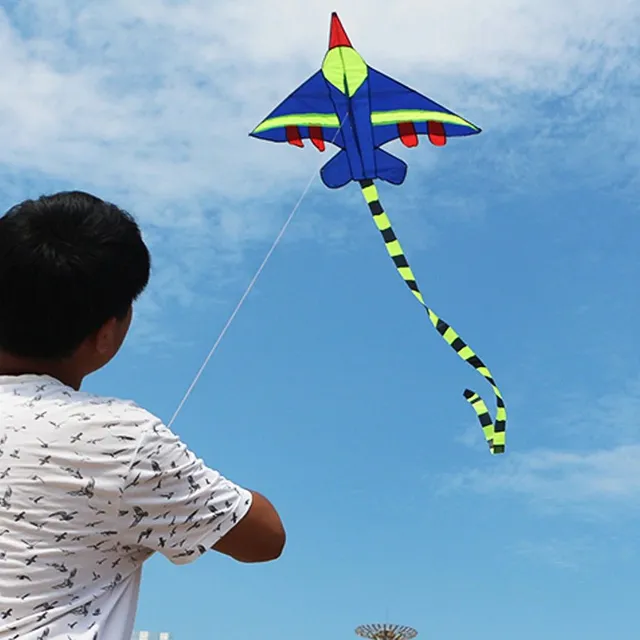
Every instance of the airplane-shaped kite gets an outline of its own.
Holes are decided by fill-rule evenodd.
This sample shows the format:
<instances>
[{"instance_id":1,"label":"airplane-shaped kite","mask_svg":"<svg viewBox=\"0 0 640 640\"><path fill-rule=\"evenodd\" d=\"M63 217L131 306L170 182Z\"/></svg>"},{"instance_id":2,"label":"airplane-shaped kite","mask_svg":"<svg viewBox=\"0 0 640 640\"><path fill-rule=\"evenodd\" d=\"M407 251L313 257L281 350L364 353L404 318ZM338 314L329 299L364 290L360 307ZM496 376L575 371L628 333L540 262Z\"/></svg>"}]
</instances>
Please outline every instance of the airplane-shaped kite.
<instances>
[{"instance_id":1,"label":"airplane-shaped kite","mask_svg":"<svg viewBox=\"0 0 640 640\"><path fill-rule=\"evenodd\" d=\"M352 181L358 182L388 251L398 271L413 294L425 309L433 326L462 359L477 370L490 383L496 398L497 411L494 422L481 396L470 390L465 390L464 396L477 414L491 453L503 453L505 449L506 409L501 393L488 368L455 331L426 305L409 264L380 202L374 180L379 179L395 185L403 184L408 166L401 160L382 149L382 145L398 139L407 147L417 147L420 135L426 134L433 145L444 146L449 137L474 135L481 131L477 126L415 91L368 66L352 45L337 15L332 13L329 48L321 68L277 107L250 135L257 138L304 147L303 139L309 139L319 151L325 151L327 141L341 150L321 168L321 179L328 188L337 189Z\"/></svg>"}]
</instances>

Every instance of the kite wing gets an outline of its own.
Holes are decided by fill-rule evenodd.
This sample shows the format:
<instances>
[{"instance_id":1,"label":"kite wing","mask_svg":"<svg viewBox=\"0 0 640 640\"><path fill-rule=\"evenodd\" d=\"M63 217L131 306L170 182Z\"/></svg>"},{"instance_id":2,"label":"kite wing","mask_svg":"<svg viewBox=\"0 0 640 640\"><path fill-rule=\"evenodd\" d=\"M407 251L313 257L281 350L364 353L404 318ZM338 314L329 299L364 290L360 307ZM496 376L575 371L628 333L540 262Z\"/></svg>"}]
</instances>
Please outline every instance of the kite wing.
<instances>
[{"instance_id":1,"label":"kite wing","mask_svg":"<svg viewBox=\"0 0 640 640\"><path fill-rule=\"evenodd\" d=\"M481 132L480 128L423 95L376 70L369 68L369 85L371 109L371 120L373 127L374 146L378 147L399 138L406 146L418 146L418 135L426 134L434 145L443 147L448 137L453 137L473 135Z\"/></svg>"},{"instance_id":2,"label":"kite wing","mask_svg":"<svg viewBox=\"0 0 640 640\"><path fill-rule=\"evenodd\" d=\"M321 151L325 151L325 142L329 142L342 149L344 144L340 130L340 123L328 88L321 71L318 71L287 98L264 120L251 132L250 136L276 142L286 142L300 147L304 146L303 139L309 139Z\"/></svg>"}]
</instances>

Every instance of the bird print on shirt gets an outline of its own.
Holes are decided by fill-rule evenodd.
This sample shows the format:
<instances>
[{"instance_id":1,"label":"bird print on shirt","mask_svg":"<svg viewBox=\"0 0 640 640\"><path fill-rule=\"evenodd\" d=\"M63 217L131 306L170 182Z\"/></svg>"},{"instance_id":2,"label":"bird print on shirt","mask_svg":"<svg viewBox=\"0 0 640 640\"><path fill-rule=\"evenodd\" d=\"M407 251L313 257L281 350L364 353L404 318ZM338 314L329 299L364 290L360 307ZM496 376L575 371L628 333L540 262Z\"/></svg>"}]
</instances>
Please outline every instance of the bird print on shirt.
<instances>
[{"instance_id":1,"label":"bird print on shirt","mask_svg":"<svg viewBox=\"0 0 640 640\"><path fill-rule=\"evenodd\" d=\"M156 551L181 564L202 555L248 510L251 496L208 468L163 424L132 403L73 392L54 380L33 384L17 384L8 390L0 387L0 425L0 637L30 640L43 640L54 637L74 639L79 634L95 631L99 636L114 607L130 607L117 594L131 582L145 560Z\"/></svg>"}]
</instances>

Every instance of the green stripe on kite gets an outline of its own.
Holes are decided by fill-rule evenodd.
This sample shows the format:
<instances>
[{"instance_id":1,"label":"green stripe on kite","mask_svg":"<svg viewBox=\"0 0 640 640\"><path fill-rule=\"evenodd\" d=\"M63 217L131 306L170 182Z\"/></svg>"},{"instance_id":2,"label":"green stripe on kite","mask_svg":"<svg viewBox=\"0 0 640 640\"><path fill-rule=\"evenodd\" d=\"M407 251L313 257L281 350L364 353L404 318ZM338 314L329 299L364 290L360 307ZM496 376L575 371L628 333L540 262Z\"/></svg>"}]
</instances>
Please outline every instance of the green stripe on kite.
<instances>
[{"instance_id":1,"label":"green stripe on kite","mask_svg":"<svg viewBox=\"0 0 640 640\"><path fill-rule=\"evenodd\" d=\"M340 124L338 117L334 114L325 114L308 113L304 114L294 114L283 116L279 116L265 120L252 132L258 133L282 127L293 126L339 128Z\"/></svg>"},{"instance_id":2,"label":"green stripe on kite","mask_svg":"<svg viewBox=\"0 0 640 640\"><path fill-rule=\"evenodd\" d=\"M371 117L372 124L375 126L396 124L408 122L425 122L429 121L464 126L470 128L475 131L481 130L476 126L457 115L438 111L414 110L393 110L391 111L382 111L372 112Z\"/></svg>"}]
</instances>

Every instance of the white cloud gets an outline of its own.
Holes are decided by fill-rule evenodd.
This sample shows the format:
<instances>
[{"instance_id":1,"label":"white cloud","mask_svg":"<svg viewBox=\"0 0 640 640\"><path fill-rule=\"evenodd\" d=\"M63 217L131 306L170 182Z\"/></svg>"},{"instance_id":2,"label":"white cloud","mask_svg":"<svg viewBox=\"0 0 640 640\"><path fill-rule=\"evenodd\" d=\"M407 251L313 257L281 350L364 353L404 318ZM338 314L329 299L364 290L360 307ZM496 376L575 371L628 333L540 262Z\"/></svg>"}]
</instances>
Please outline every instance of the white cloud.
<instances>
[{"instance_id":1,"label":"white cloud","mask_svg":"<svg viewBox=\"0 0 640 640\"><path fill-rule=\"evenodd\" d=\"M523 495L550 506L587 505L591 502L602 501L613 503L640 499L640 444L617 446L590 452L571 452L537 451L526 454L512 454L501 464L496 465L491 471L473 471L460 478L459 482L471 490L482 492L514 493Z\"/></svg>"},{"instance_id":2,"label":"white cloud","mask_svg":"<svg viewBox=\"0 0 640 640\"><path fill-rule=\"evenodd\" d=\"M620 381L616 389L595 397L591 394L574 392L561 398L561 406L556 417L549 421L549 429L557 434L556 439L565 442L580 443L582 449L588 448L635 444L640 443L640 376Z\"/></svg>"},{"instance_id":3,"label":"white cloud","mask_svg":"<svg viewBox=\"0 0 640 640\"><path fill-rule=\"evenodd\" d=\"M10 14L0 10L0 50L4 68L0 81L0 162L114 192L128 192L151 207L170 202L181 212L153 211L152 219L164 225L202 222L201 211L221 197L246 200L275 186L295 185L315 167L316 158L276 146L247 139L247 132L286 94L318 67L326 47L329 8L324 1L213 3L202 0L137 3L114 0L81 3L70 0L22 0ZM585 0L563 2L523 0L517 2L456 0L438 6L410 0L389 2L336 2L353 41L372 65L415 83L441 101L452 103L473 119L479 109L496 122L520 117L510 110L508 92L536 91L543 95L562 95L604 64L616 69L640 15L637 4L624 0L612 0L604 5ZM472 81L475 88L467 98L460 94L461 86Z\"/></svg>"},{"instance_id":4,"label":"white cloud","mask_svg":"<svg viewBox=\"0 0 640 640\"><path fill-rule=\"evenodd\" d=\"M0 7L0 139L0 164L13 181L28 177L32 192L73 186L88 189L125 205L142 219L159 249L172 248L170 266L182 275L169 289L173 300L190 301L189 287L199 270L237 263L246 245L272 237L321 159L315 151L301 152L247 138L248 131L300 82L318 68L326 47L329 12L337 8L352 39L369 64L412 84L492 131L496 141L513 126L538 129L537 149L506 149L478 164L477 153L487 153L488 146L469 147L468 162L515 178L534 175L531 163L523 170L522 158L553 153L556 159L566 131L552 114L543 117L539 100L566 96L563 118L573 108L572 126L584 126L584 119L596 113L603 123L588 136L580 134L582 156L601 157L600 135L616 153L626 144L628 164L640 163L637 142L631 149L619 123L631 113L631 106L602 91L612 77L639 75L629 51L639 30L640 9L635 1L549 0L454 0L438 4L406 0L392 2L353 0L295 2L291 0L228 2L157 0L142 3L125 0L23 0ZM437 162L435 153L415 155L425 169ZM168 268L169 260L160 253L159 268ZM3 191L12 197L20 191L13 185ZM465 209L469 194L455 196Z\"/></svg>"},{"instance_id":5,"label":"white cloud","mask_svg":"<svg viewBox=\"0 0 640 640\"><path fill-rule=\"evenodd\" d=\"M569 443L564 449L538 449L526 452L508 451L503 458L493 459L483 467L448 477L445 482L447 490L462 490L491 495L518 497L537 509L565 514L570 511L591 517L601 517L624 514L636 517L640 512L640 378L628 382L616 390L598 397L572 397L556 416L545 422L533 425L515 425L515 428L535 429L536 436L541 440Z\"/></svg>"}]
</instances>

